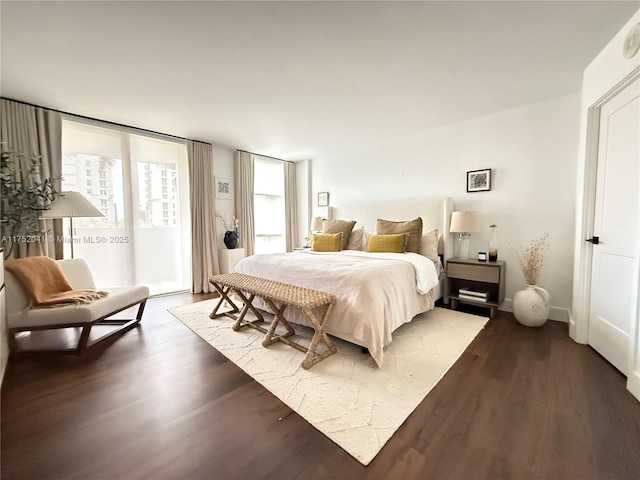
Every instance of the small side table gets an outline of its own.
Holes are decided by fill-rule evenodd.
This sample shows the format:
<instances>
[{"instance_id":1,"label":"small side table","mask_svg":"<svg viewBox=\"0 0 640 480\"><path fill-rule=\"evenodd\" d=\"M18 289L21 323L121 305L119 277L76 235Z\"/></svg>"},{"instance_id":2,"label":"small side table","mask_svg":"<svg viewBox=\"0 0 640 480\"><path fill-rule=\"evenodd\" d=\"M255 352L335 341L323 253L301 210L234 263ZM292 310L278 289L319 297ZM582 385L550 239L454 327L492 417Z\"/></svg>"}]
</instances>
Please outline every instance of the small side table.
<instances>
[{"instance_id":1,"label":"small side table","mask_svg":"<svg viewBox=\"0 0 640 480\"><path fill-rule=\"evenodd\" d=\"M235 267L238 262L245 257L245 248L240 248L230 249L224 248L219 250L219 259L220 273L231 273Z\"/></svg>"},{"instance_id":2,"label":"small side table","mask_svg":"<svg viewBox=\"0 0 640 480\"><path fill-rule=\"evenodd\" d=\"M483 262L473 259L450 258L446 263L446 293L445 298L451 301L451 307L456 308L458 302L466 303L490 308L490 317L495 316L498 307L504 302L506 278L506 261ZM460 288L467 288L479 292L486 292L486 301L476 300L468 298L461 298Z\"/></svg>"}]
</instances>

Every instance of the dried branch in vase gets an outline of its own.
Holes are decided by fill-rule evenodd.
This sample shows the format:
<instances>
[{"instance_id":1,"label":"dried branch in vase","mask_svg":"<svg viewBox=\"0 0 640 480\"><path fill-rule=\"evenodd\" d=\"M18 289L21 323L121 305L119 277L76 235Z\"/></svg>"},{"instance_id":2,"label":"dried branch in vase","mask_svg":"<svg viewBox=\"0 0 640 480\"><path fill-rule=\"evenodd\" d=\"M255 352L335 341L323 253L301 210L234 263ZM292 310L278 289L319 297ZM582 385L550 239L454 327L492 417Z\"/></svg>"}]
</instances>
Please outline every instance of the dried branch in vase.
<instances>
[{"instance_id":1,"label":"dried branch in vase","mask_svg":"<svg viewBox=\"0 0 640 480\"><path fill-rule=\"evenodd\" d=\"M239 225L239 220L235 216L229 221L225 215L218 212L216 212L216 217L223 227L224 227L226 231L234 231L238 229Z\"/></svg>"},{"instance_id":2,"label":"dried branch in vase","mask_svg":"<svg viewBox=\"0 0 640 480\"><path fill-rule=\"evenodd\" d=\"M516 249L511 247L523 273L525 280L528 285L537 285L539 275L543 265L544 255L549 246L547 242L548 234L543 235L545 236L531 242L527 248L521 249L523 248Z\"/></svg>"}]
</instances>

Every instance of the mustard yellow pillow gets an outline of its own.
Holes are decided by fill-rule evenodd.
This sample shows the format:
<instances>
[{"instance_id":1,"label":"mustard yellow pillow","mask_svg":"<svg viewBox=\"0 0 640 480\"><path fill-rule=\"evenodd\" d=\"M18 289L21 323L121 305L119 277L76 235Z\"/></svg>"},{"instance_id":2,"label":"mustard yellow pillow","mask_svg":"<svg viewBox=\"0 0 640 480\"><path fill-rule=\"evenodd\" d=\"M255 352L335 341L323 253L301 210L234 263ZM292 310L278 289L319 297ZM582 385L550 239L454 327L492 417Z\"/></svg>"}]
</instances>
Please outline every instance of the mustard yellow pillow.
<instances>
[{"instance_id":1,"label":"mustard yellow pillow","mask_svg":"<svg viewBox=\"0 0 640 480\"><path fill-rule=\"evenodd\" d=\"M314 234L313 237L312 247L312 251L325 252L337 252L341 250L342 241L343 233L341 232L331 234Z\"/></svg>"},{"instance_id":2,"label":"mustard yellow pillow","mask_svg":"<svg viewBox=\"0 0 640 480\"><path fill-rule=\"evenodd\" d=\"M378 252L405 253L406 249L408 234L406 233L399 234L373 235L369 236L367 244L367 252Z\"/></svg>"}]
</instances>

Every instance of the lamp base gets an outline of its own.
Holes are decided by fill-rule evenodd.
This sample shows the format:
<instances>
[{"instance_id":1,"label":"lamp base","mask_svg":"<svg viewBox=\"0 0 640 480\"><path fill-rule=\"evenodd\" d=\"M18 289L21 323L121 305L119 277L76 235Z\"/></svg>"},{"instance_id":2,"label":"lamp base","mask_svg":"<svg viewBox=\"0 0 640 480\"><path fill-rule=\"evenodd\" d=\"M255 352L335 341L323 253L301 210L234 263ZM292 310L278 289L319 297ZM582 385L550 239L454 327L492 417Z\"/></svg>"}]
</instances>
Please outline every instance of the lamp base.
<instances>
[{"instance_id":1,"label":"lamp base","mask_svg":"<svg viewBox=\"0 0 640 480\"><path fill-rule=\"evenodd\" d=\"M458 247L456 257L463 259L469 259L469 252L470 234L466 233L460 233L458 239Z\"/></svg>"}]
</instances>

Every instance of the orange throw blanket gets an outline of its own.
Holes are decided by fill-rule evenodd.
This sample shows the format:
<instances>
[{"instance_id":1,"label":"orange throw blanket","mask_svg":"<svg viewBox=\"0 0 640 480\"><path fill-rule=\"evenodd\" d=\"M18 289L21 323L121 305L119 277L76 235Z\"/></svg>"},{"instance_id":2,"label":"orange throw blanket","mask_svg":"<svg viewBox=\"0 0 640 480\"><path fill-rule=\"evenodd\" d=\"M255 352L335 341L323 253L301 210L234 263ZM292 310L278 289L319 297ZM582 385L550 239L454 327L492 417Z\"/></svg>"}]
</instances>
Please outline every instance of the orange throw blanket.
<instances>
[{"instance_id":1,"label":"orange throw blanket","mask_svg":"<svg viewBox=\"0 0 640 480\"><path fill-rule=\"evenodd\" d=\"M73 304L86 304L107 296L107 292L92 290L74 290L59 264L54 260L45 256L36 256L6 261L5 266L22 284L34 307L52 307Z\"/></svg>"}]
</instances>

